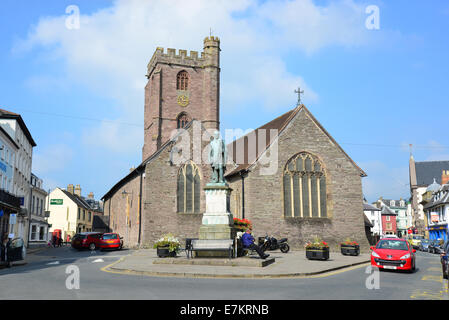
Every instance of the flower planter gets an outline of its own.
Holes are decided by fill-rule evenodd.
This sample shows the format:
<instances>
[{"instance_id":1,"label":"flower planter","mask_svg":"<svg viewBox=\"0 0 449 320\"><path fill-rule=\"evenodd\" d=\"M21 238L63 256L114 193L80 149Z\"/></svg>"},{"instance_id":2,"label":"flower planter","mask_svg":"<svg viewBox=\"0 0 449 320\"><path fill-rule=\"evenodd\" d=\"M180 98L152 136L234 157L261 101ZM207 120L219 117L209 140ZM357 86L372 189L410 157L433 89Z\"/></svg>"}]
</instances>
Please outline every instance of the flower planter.
<instances>
[{"instance_id":1,"label":"flower planter","mask_svg":"<svg viewBox=\"0 0 449 320\"><path fill-rule=\"evenodd\" d=\"M354 256L358 256L360 253L360 246L358 245L346 245L342 244L341 247L341 253L344 255Z\"/></svg>"},{"instance_id":2,"label":"flower planter","mask_svg":"<svg viewBox=\"0 0 449 320\"><path fill-rule=\"evenodd\" d=\"M329 258L329 248L307 248L306 251L306 255L307 259L312 260L328 260Z\"/></svg>"},{"instance_id":3,"label":"flower planter","mask_svg":"<svg viewBox=\"0 0 449 320\"><path fill-rule=\"evenodd\" d=\"M169 257L175 257L176 255L176 251L174 251L170 252L168 246L164 247L157 247L157 253L158 257L162 258Z\"/></svg>"}]
</instances>

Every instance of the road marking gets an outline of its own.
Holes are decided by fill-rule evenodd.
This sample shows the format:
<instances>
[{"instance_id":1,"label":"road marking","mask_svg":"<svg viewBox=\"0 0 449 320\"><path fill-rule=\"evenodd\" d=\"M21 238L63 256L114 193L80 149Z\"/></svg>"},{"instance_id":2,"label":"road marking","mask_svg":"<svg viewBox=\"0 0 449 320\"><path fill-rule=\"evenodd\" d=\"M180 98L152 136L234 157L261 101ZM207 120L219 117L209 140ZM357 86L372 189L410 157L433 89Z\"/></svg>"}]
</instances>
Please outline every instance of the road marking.
<instances>
[{"instance_id":1,"label":"road marking","mask_svg":"<svg viewBox=\"0 0 449 320\"><path fill-rule=\"evenodd\" d=\"M421 280L428 281L432 281L443 282L443 280L442 276L438 275L439 276L433 275L426 275L424 276L423 276Z\"/></svg>"},{"instance_id":2,"label":"road marking","mask_svg":"<svg viewBox=\"0 0 449 320\"><path fill-rule=\"evenodd\" d=\"M104 262L104 260L100 258L101 259L97 259L93 261L91 262L93 263Z\"/></svg>"},{"instance_id":3,"label":"road marking","mask_svg":"<svg viewBox=\"0 0 449 320\"><path fill-rule=\"evenodd\" d=\"M61 263L58 261L54 261L56 262L52 262L45 264L48 265L58 265Z\"/></svg>"},{"instance_id":4,"label":"road marking","mask_svg":"<svg viewBox=\"0 0 449 320\"><path fill-rule=\"evenodd\" d=\"M441 272L441 268L435 267L431 267L426 270L429 271Z\"/></svg>"}]
</instances>

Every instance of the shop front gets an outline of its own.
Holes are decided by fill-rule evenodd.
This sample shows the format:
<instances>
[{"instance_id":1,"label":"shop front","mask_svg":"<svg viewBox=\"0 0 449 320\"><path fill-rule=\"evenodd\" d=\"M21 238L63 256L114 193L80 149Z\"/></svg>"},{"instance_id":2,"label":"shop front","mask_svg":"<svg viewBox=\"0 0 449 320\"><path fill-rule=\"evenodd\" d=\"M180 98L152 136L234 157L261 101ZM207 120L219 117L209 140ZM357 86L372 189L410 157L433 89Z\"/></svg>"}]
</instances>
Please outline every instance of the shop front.
<instances>
[{"instance_id":1,"label":"shop front","mask_svg":"<svg viewBox=\"0 0 449 320\"><path fill-rule=\"evenodd\" d=\"M448 225L446 224L436 224L438 225L433 225L428 227L427 229L429 233L429 238L430 240L434 240L443 239L445 242L447 239L447 235Z\"/></svg>"}]
</instances>

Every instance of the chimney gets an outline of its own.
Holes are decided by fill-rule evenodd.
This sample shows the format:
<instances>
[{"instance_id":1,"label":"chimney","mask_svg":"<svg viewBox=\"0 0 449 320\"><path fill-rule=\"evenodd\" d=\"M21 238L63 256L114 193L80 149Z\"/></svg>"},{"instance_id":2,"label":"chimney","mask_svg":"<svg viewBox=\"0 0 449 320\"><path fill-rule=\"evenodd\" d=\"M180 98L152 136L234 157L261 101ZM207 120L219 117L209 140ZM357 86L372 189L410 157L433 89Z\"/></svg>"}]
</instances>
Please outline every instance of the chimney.
<instances>
[{"instance_id":1,"label":"chimney","mask_svg":"<svg viewBox=\"0 0 449 320\"><path fill-rule=\"evenodd\" d=\"M442 173L441 181L441 185L447 184L449 181L449 170L443 170Z\"/></svg>"},{"instance_id":2,"label":"chimney","mask_svg":"<svg viewBox=\"0 0 449 320\"><path fill-rule=\"evenodd\" d=\"M81 197L81 190L80 185L76 185L75 190L75 194L80 197Z\"/></svg>"},{"instance_id":3,"label":"chimney","mask_svg":"<svg viewBox=\"0 0 449 320\"><path fill-rule=\"evenodd\" d=\"M69 184L67 187L67 191L72 194L74 194L74 188L73 184Z\"/></svg>"},{"instance_id":4,"label":"chimney","mask_svg":"<svg viewBox=\"0 0 449 320\"><path fill-rule=\"evenodd\" d=\"M94 199L94 195L93 192L91 192L88 194L88 198L90 199Z\"/></svg>"}]
</instances>

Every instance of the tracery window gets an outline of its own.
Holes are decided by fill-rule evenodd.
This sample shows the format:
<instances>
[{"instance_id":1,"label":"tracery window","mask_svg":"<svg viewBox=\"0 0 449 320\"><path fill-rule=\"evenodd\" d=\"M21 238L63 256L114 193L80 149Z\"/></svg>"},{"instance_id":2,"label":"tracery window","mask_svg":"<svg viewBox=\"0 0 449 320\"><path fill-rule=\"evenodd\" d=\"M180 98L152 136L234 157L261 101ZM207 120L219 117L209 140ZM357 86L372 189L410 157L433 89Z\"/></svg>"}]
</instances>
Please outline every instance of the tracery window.
<instances>
[{"instance_id":1,"label":"tracery window","mask_svg":"<svg viewBox=\"0 0 449 320\"><path fill-rule=\"evenodd\" d=\"M177 90L188 90L189 82L189 76L187 72L183 70L184 71L180 71L177 75Z\"/></svg>"},{"instance_id":2,"label":"tracery window","mask_svg":"<svg viewBox=\"0 0 449 320\"><path fill-rule=\"evenodd\" d=\"M184 128L187 124L191 120L187 113L183 112L179 114L177 118L177 129Z\"/></svg>"},{"instance_id":3,"label":"tracery window","mask_svg":"<svg viewBox=\"0 0 449 320\"><path fill-rule=\"evenodd\" d=\"M177 183L177 211L180 213L199 213L200 211L201 178L199 169L193 162L189 161L189 162L182 166L178 172Z\"/></svg>"},{"instance_id":4,"label":"tracery window","mask_svg":"<svg viewBox=\"0 0 449 320\"><path fill-rule=\"evenodd\" d=\"M326 176L325 171L321 163L318 158L306 152L301 152L290 159L287 163L284 170L283 179L284 217L311 217L316 218L323 217L327 217L327 205Z\"/></svg>"}]
</instances>

